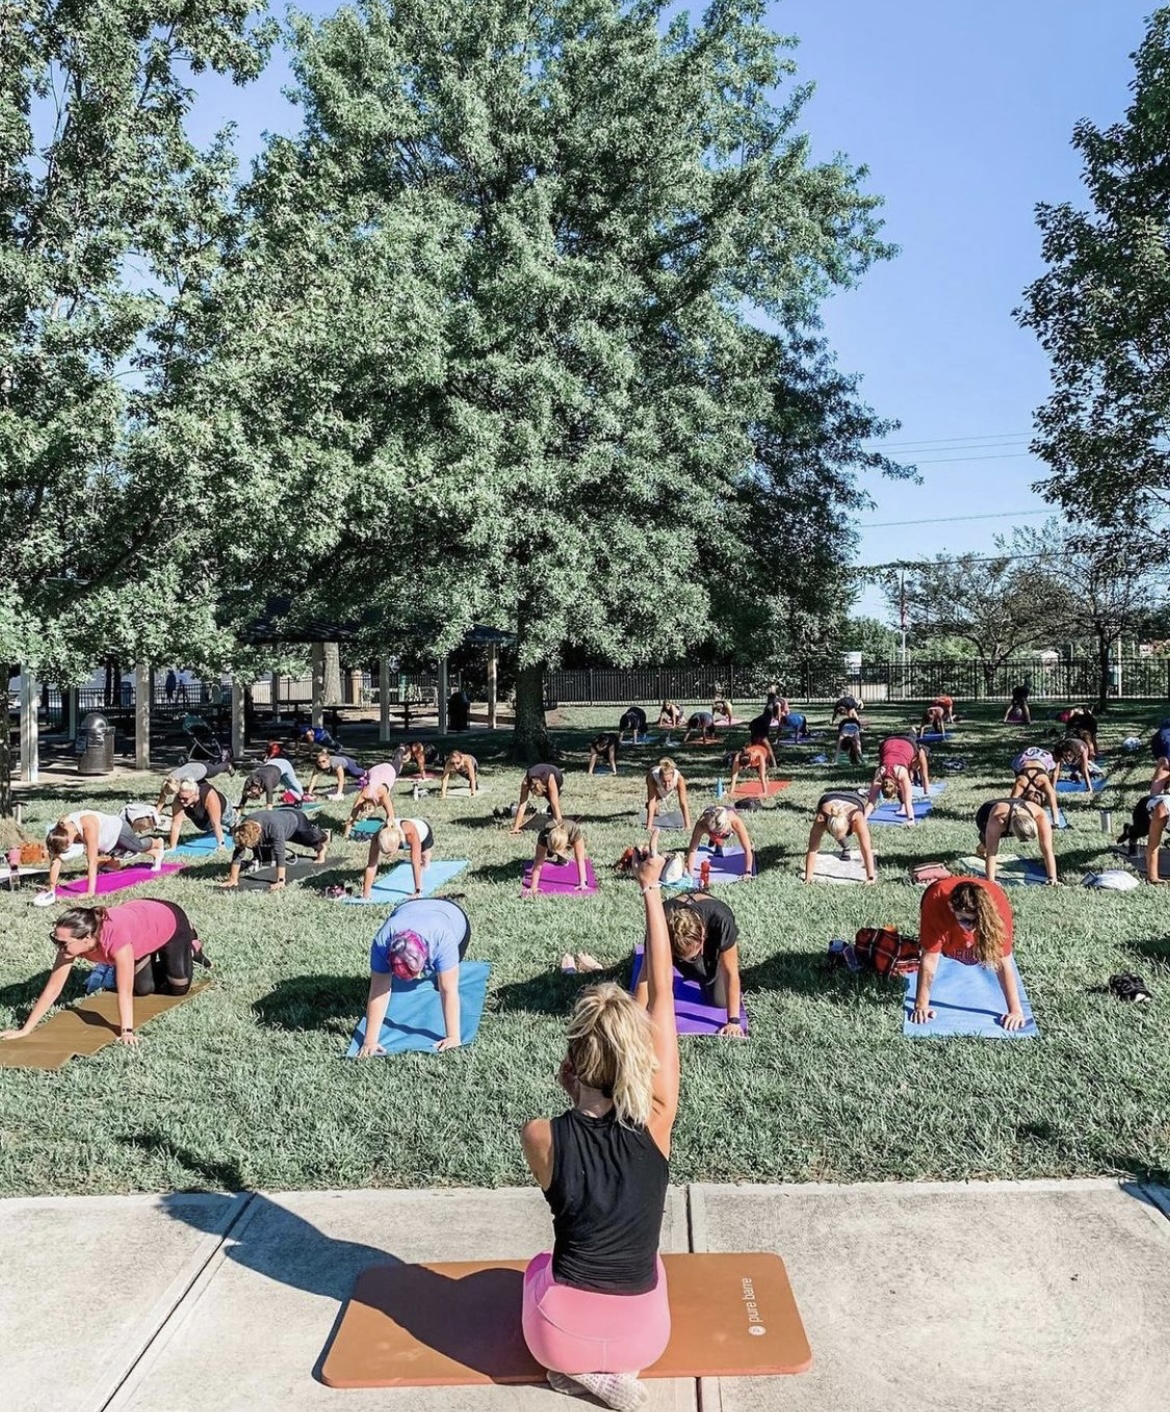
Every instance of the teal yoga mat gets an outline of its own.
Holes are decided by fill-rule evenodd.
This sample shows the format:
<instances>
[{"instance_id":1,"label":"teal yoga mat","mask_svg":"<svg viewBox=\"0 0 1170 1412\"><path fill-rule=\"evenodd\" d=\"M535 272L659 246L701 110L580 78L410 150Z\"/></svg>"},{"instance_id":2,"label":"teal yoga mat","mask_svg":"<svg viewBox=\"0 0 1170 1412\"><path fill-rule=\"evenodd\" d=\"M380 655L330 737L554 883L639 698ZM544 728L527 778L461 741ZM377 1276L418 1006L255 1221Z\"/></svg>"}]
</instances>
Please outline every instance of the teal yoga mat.
<instances>
[{"instance_id":1,"label":"teal yoga mat","mask_svg":"<svg viewBox=\"0 0 1170 1412\"><path fill-rule=\"evenodd\" d=\"M394 906L414 894L413 869L408 861L397 865L374 883L371 897L367 899L355 896L345 897L345 902L350 905L371 905ZM434 861L424 870L422 896L430 896L469 866L469 860Z\"/></svg>"},{"instance_id":2,"label":"teal yoga mat","mask_svg":"<svg viewBox=\"0 0 1170 1412\"><path fill-rule=\"evenodd\" d=\"M435 981L429 977L411 982L394 980L387 1014L378 1040L388 1054L416 1051L432 1051L445 1034L441 1000ZM482 961L465 961L460 964L459 990L460 1002L460 1038L463 1045L471 1043L476 1037L484 1008L490 964ZM355 1030L345 1057L355 1059L365 1038L365 1020L363 1016Z\"/></svg>"},{"instance_id":3,"label":"teal yoga mat","mask_svg":"<svg viewBox=\"0 0 1170 1412\"><path fill-rule=\"evenodd\" d=\"M213 834L202 834L184 839L173 849L168 849L166 854L167 858L188 858L199 859L213 856L217 850L217 843ZM225 831L225 853L232 848L230 834Z\"/></svg>"},{"instance_id":4,"label":"teal yoga mat","mask_svg":"<svg viewBox=\"0 0 1170 1412\"><path fill-rule=\"evenodd\" d=\"M913 1010L918 978L916 974L907 977L904 1004L903 1036L914 1038L969 1036L996 1039L1030 1039L1038 1037L1039 1033L1025 988L1012 955L1007 962L1015 971L1022 1010L1027 1019L1026 1025L1018 1031L1006 1031L999 1022L1006 1009L1002 989L995 973L982 965L969 965L945 956L940 959L931 995L930 1008L935 1011L935 1018L923 1025L914 1024L909 1017Z\"/></svg>"}]
</instances>

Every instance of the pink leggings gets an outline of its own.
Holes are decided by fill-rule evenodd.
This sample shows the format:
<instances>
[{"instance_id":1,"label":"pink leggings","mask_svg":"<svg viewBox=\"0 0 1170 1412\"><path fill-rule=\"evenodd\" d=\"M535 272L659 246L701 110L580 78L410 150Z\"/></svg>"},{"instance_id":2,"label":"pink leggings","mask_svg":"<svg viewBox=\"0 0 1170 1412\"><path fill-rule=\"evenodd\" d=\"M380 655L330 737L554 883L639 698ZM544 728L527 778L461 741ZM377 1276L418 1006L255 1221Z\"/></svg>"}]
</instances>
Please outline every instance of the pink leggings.
<instances>
[{"instance_id":1,"label":"pink leggings","mask_svg":"<svg viewBox=\"0 0 1170 1412\"><path fill-rule=\"evenodd\" d=\"M665 1272L661 1259L657 1261L657 1284L653 1290L637 1295L608 1294L581 1290L554 1282L551 1252L535 1256L526 1269L523 1283L522 1324L525 1340L532 1355L544 1368L572 1375L578 1373L637 1373L655 1363L665 1350L670 1334L670 1314Z\"/></svg>"}]
</instances>

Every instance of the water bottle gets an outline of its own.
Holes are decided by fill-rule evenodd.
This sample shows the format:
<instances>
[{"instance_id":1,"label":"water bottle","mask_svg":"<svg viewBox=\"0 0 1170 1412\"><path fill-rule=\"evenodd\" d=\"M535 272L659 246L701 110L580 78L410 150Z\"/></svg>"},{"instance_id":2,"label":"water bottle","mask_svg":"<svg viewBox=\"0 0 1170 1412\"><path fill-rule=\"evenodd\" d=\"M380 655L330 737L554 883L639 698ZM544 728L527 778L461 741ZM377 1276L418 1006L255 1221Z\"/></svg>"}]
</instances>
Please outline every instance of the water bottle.
<instances>
[{"instance_id":1,"label":"water bottle","mask_svg":"<svg viewBox=\"0 0 1170 1412\"><path fill-rule=\"evenodd\" d=\"M726 792L724 782L721 775L717 780L715 791L715 795L717 799L722 799Z\"/></svg>"},{"instance_id":2,"label":"water bottle","mask_svg":"<svg viewBox=\"0 0 1170 1412\"><path fill-rule=\"evenodd\" d=\"M710 860L704 859L701 865L700 872L700 883L703 890L708 888L710 880Z\"/></svg>"}]
</instances>

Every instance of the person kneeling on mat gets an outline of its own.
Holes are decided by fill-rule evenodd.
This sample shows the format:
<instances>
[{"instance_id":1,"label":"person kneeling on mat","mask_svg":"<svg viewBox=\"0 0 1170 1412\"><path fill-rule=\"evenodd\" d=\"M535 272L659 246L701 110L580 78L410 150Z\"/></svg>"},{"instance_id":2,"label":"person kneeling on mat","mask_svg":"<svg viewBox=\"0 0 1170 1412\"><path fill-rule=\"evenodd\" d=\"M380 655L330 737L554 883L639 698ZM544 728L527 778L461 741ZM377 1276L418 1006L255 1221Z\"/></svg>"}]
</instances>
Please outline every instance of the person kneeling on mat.
<instances>
[{"instance_id":1,"label":"person kneeling on mat","mask_svg":"<svg viewBox=\"0 0 1170 1412\"><path fill-rule=\"evenodd\" d=\"M291 843L314 849L316 864L324 863L331 838L331 833L318 827L300 810L288 808L260 811L236 825L232 834L235 845L228 878L218 885L223 889L237 888L244 856L249 850L260 865L276 864L276 879L269 886L270 891L284 887L286 879L286 846Z\"/></svg>"},{"instance_id":2,"label":"person kneeling on mat","mask_svg":"<svg viewBox=\"0 0 1170 1412\"><path fill-rule=\"evenodd\" d=\"M546 862L562 866L568 863L570 852L576 863L578 878L574 891L585 892L588 886L586 867L586 851L583 833L579 825L569 819L558 823L551 823L542 828L538 835L533 864L528 886L521 894L527 898L533 898L538 894L540 877Z\"/></svg>"},{"instance_id":3,"label":"person kneeling on mat","mask_svg":"<svg viewBox=\"0 0 1170 1412\"><path fill-rule=\"evenodd\" d=\"M175 904L151 899L140 899L110 907L73 908L59 915L50 934L57 953L47 982L22 1027L1 1032L0 1039L8 1040L27 1037L60 997L75 960L113 966L120 1024L119 1039L124 1044L138 1044L134 1029L133 997L153 994L183 996L191 987L193 959L210 968L210 963L184 910Z\"/></svg>"},{"instance_id":4,"label":"person kneeling on mat","mask_svg":"<svg viewBox=\"0 0 1170 1412\"><path fill-rule=\"evenodd\" d=\"M373 766L368 770L365 782L357 795L343 830L343 837L348 839L356 823L369 817L380 810L384 813L386 823L394 822L395 814L392 796L393 787L398 777L398 767L392 763L384 762Z\"/></svg>"},{"instance_id":5,"label":"person kneeling on mat","mask_svg":"<svg viewBox=\"0 0 1170 1412\"><path fill-rule=\"evenodd\" d=\"M695 862L695 857L699 846L705 835L714 848L721 849L735 836L742 848L745 858L744 878L754 876L755 864L753 848L746 826L737 812L721 806L714 805L707 807L694 825L684 865L684 874L690 874Z\"/></svg>"},{"instance_id":6,"label":"person kneeling on mat","mask_svg":"<svg viewBox=\"0 0 1170 1412\"><path fill-rule=\"evenodd\" d=\"M698 736L700 744L714 743L718 738L714 724L714 717L710 711L700 711L691 714L687 721L687 725L683 740L684 745L688 744L693 736Z\"/></svg>"},{"instance_id":7,"label":"person kneeling on mat","mask_svg":"<svg viewBox=\"0 0 1170 1412\"><path fill-rule=\"evenodd\" d=\"M595 736L590 743L589 750L588 774L592 775L598 762L605 759L609 764L612 774L618 774L616 762L619 743L619 738L617 734L610 732L602 732Z\"/></svg>"},{"instance_id":8,"label":"person kneeling on mat","mask_svg":"<svg viewBox=\"0 0 1170 1412\"><path fill-rule=\"evenodd\" d=\"M769 760L775 765L775 757L768 742L751 744L736 752L732 762L730 785L730 793L735 792L740 771L754 771L758 776L762 794L766 796L767 792L768 768Z\"/></svg>"},{"instance_id":9,"label":"person kneeling on mat","mask_svg":"<svg viewBox=\"0 0 1170 1412\"><path fill-rule=\"evenodd\" d=\"M106 856L118 859L131 854L150 854L152 871L160 871L165 844L163 839L140 836L123 817L92 810L78 810L59 819L47 833L46 847L51 859L47 889L39 895L38 905L47 905L54 896L64 854L77 843L84 845L87 867L87 896L96 892L99 857Z\"/></svg>"},{"instance_id":10,"label":"person kneeling on mat","mask_svg":"<svg viewBox=\"0 0 1170 1412\"><path fill-rule=\"evenodd\" d=\"M440 798L446 798L448 785L452 777L461 775L467 779L469 784L469 794L474 797L478 791L478 761L472 754L454 749L448 756L444 764L440 788Z\"/></svg>"},{"instance_id":11,"label":"person kneeling on mat","mask_svg":"<svg viewBox=\"0 0 1170 1412\"><path fill-rule=\"evenodd\" d=\"M886 800L901 799L903 817L908 825L915 822L913 803L914 773L920 779L923 790L929 794L929 769L927 752L914 735L896 735L885 739L879 748L878 764L865 808L867 818L874 811L879 793Z\"/></svg>"},{"instance_id":12,"label":"person kneeling on mat","mask_svg":"<svg viewBox=\"0 0 1170 1412\"><path fill-rule=\"evenodd\" d=\"M827 791L819 799L807 846L804 874L804 883L811 883L814 878L817 852L826 830L843 851L847 853L847 841L851 832L857 837L863 861L866 883L876 882L876 868L869 829L861 794L857 791Z\"/></svg>"},{"instance_id":13,"label":"person kneeling on mat","mask_svg":"<svg viewBox=\"0 0 1170 1412\"><path fill-rule=\"evenodd\" d=\"M201 833L214 833L217 848L225 847L224 830L231 828L235 820L235 812L225 796L208 780L196 781L185 780L180 783L172 813L168 848L174 849L178 843L184 819L188 820Z\"/></svg>"},{"instance_id":14,"label":"person kneeling on mat","mask_svg":"<svg viewBox=\"0 0 1170 1412\"><path fill-rule=\"evenodd\" d=\"M1054 784L1059 778L1059 766L1051 753L1040 747L1029 747L1013 759L1014 782L1009 796L1013 798L1022 798L1049 808L1053 826L1059 821L1059 803Z\"/></svg>"},{"instance_id":15,"label":"person kneeling on mat","mask_svg":"<svg viewBox=\"0 0 1170 1412\"><path fill-rule=\"evenodd\" d=\"M952 877L932 883L923 894L920 906L920 944L922 952L914 1007L909 1018L919 1025L935 1018L929 1002L940 954L969 965L982 964L997 973L1008 1010L1001 1022L1008 1031L1020 1029L1026 1024L1013 968L1006 963L1013 946L1013 926L1011 908L1003 889L991 881L970 877Z\"/></svg>"},{"instance_id":16,"label":"person kneeling on mat","mask_svg":"<svg viewBox=\"0 0 1170 1412\"><path fill-rule=\"evenodd\" d=\"M323 749L314 757L314 764L305 793L313 794L318 774L335 777L336 785L334 792L329 798L335 802L343 799L347 779L362 783L366 778L366 769L346 754L335 754Z\"/></svg>"},{"instance_id":17,"label":"person kneeling on mat","mask_svg":"<svg viewBox=\"0 0 1170 1412\"><path fill-rule=\"evenodd\" d=\"M660 1358L670 1338L670 1314L665 1272L658 1250L669 1179L670 1142L678 1105L679 1063L669 935L659 882L663 858L642 855L634 866L645 904L646 936L644 963L647 1009L615 983L596 984L581 992L567 1026L567 1052L557 1076L572 1106L554 1119L532 1119L520 1130L524 1156L551 1209L555 1232L553 1250L534 1257L523 1274L522 1325L526 1345L556 1391L572 1396L591 1395L618 1411L640 1407L647 1397L636 1376Z\"/></svg>"},{"instance_id":18,"label":"person kneeling on mat","mask_svg":"<svg viewBox=\"0 0 1170 1412\"><path fill-rule=\"evenodd\" d=\"M646 827L651 833L651 851L655 851L655 843L658 832L655 821L669 799L677 792L678 812L682 815L683 828L689 830L691 826L686 780L671 757L664 757L646 773L645 780L647 792L646 816Z\"/></svg>"},{"instance_id":19,"label":"person kneeling on mat","mask_svg":"<svg viewBox=\"0 0 1170 1412\"><path fill-rule=\"evenodd\" d=\"M619 744L623 742L626 735L630 735L632 743L636 744L639 736L646 734L647 724L647 713L640 707L632 706L625 711L619 721L618 734Z\"/></svg>"},{"instance_id":20,"label":"person kneeling on mat","mask_svg":"<svg viewBox=\"0 0 1170 1412\"><path fill-rule=\"evenodd\" d=\"M664 700L661 704L659 716L656 724L660 727L664 726L670 728L680 726L683 722L685 714L681 706L677 702Z\"/></svg>"},{"instance_id":21,"label":"person kneeling on mat","mask_svg":"<svg viewBox=\"0 0 1170 1412\"><path fill-rule=\"evenodd\" d=\"M445 1037L436 1043L435 1050L441 1052L458 1047L461 1042L459 976L472 931L467 915L454 901L432 898L406 901L397 907L375 936L370 951L370 983L366 1011L365 1039L357 1057L366 1058L386 1052L378 1041L387 1012L394 980L411 983L426 975L433 975L441 1000Z\"/></svg>"},{"instance_id":22,"label":"person kneeling on mat","mask_svg":"<svg viewBox=\"0 0 1170 1412\"><path fill-rule=\"evenodd\" d=\"M548 798L550 812L554 821L561 822L560 793L564 785L563 772L556 766L544 763L532 766L527 771L522 782L518 804L511 832L515 834L521 830L526 814L529 797Z\"/></svg>"},{"instance_id":23,"label":"person kneeling on mat","mask_svg":"<svg viewBox=\"0 0 1170 1412\"><path fill-rule=\"evenodd\" d=\"M387 825L371 840L364 876L361 896L366 899L370 898L380 862L395 855L405 848L409 851L414 883L413 898L421 897L425 870L430 866L434 842L433 833L428 823L420 819L403 818Z\"/></svg>"},{"instance_id":24,"label":"person kneeling on mat","mask_svg":"<svg viewBox=\"0 0 1170 1412\"><path fill-rule=\"evenodd\" d=\"M724 902L704 892L694 892L664 902L673 963L682 976L700 983L706 1003L727 1011L727 1020L719 1032L730 1037L742 1037L741 1015L741 984L738 960L738 929L733 912ZM634 996L644 1006L648 993L641 979Z\"/></svg>"},{"instance_id":25,"label":"person kneeling on mat","mask_svg":"<svg viewBox=\"0 0 1170 1412\"><path fill-rule=\"evenodd\" d=\"M1052 826L1048 817L1040 805L1022 797L985 801L979 808L975 821L979 836L978 856L984 858L988 881L994 882L999 843L1005 831L1010 831L1014 838L1022 842L1038 841L1049 885L1057 885L1058 879L1053 845Z\"/></svg>"}]
</instances>

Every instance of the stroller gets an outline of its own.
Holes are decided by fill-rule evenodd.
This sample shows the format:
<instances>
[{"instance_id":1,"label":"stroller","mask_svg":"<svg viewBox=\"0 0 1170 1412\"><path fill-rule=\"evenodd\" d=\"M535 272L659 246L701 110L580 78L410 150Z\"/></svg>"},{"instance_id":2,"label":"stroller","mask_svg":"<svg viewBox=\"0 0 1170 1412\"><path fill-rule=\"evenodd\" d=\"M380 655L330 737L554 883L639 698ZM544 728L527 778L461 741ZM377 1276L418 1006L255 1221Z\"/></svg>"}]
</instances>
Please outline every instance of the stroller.
<instances>
[{"instance_id":1,"label":"stroller","mask_svg":"<svg viewBox=\"0 0 1170 1412\"><path fill-rule=\"evenodd\" d=\"M185 736L189 743L187 761L204 761L218 763L230 762L231 756L230 748L223 745L212 728L204 718L190 713L182 717L181 726Z\"/></svg>"}]
</instances>

